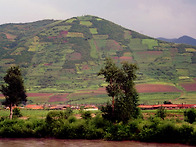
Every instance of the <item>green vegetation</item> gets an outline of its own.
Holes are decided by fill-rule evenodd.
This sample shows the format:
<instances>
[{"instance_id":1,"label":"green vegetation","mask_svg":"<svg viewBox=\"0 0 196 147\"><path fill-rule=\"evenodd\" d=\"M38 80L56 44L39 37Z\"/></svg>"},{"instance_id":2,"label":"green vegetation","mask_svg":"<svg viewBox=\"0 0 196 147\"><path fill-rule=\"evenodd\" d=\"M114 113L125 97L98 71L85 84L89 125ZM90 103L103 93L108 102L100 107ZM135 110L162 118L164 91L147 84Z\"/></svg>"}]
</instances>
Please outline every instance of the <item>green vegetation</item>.
<instances>
[{"instance_id":1,"label":"green vegetation","mask_svg":"<svg viewBox=\"0 0 196 147\"><path fill-rule=\"evenodd\" d=\"M97 29L95 28L90 28L90 32L93 34L98 34Z\"/></svg>"},{"instance_id":2,"label":"green vegetation","mask_svg":"<svg viewBox=\"0 0 196 147\"><path fill-rule=\"evenodd\" d=\"M158 46L158 41L153 39L143 39L142 42L142 44L147 44L149 49L153 50L155 46Z\"/></svg>"},{"instance_id":3,"label":"green vegetation","mask_svg":"<svg viewBox=\"0 0 196 147\"><path fill-rule=\"evenodd\" d=\"M114 140L118 141L123 140L132 140L148 142L156 142L181 143L193 145L196 145L195 139L196 135L196 128L195 123L190 124L172 116L169 119L168 116L173 114L174 112L178 114L182 112L180 110L176 110L173 112L168 110L168 112L164 120L161 119L152 114L152 115L145 119L134 119L128 121L127 124L122 124L122 122L114 123L109 122L111 121L106 120L101 116L99 112L94 113L95 117L91 117L91 112L82 110L84 111L79 112L83 118L81 119L76 118L75 113L71 113L69 109L64 111L49 111L42 119L38 118L29 118L25 120L18 118L11 120L5 118L1 116L0 123L0 138L24 138L41 137L48 138L73 139L95 139ZM143 114L149 113L150 112L144 111ZM22 113L28 110L21 110ZM39 110L40 112L44 112L43 110ZM155 112L155 109L150 111ZM31 110L32 112L35 110Z\"/></svg>"},{"instance_id":4,"label":"green vegetation","mask_svg":"<svg viewBox=\"0 0 196 147\"><path fill-rule=\"evenodd\" d=\"M22 114L19 108L18 109L17 107L13 109L13 116L16 117L22 117Z\"/></svg>"},{"instance_id":5,"label":"green vegetation","mask_svg":"<svg viewBox=\"0 0 196 147\"><path fill-rule=\"evenodd\" d=\"M113 61L109 58L106 58L105 67L101 69L98 75L103 75L105 79L106 82L108 82L108 86L106 86L106 88L108 95L112 97L112 104L107 104L107 106L106 107L102 107L102 111L104 114L104 118L113 121L113 122L118 121L122 121L125 123L131 118L137 118L139 114L137 107L138 103L138 95L134 86L134 81L136 78L136 74L137 66L133 64L129 64L128 62L123 62L121 68L117 67Z\"/></svg>"},{"instance_id":6,"label":"green vegetation","mask_svg":"<svg viewBox=\"0 0 196 147\"><path fill-rule=\"evenodd\" d=\"M155 115L158 117L159 117L164 120L164 119L166 116L166 112L165 108L161 106L158 110L157 108L157 111Z\"/></svg>"},{"instance_id":7,"label":"green vegetation","mask_svg":"<svg viewBox=\"0 0 196 147\"><path fill-rule=\"evenodd\" d=\"M20 69L18 66L12 66L14 67L10 67L7 71L7 74L5 75L4 80L6 84L2 85L0 90L5 97L5 101L2 102L2 104L9 107L10 111L10 119L12 119L13 113L13 106L17 105L21 103L25 103L27 101L26 96L27 98L25 91L26 93L24 86L22 77ZM17 113L17 110L15 110L15 113Z\"/></svg>"},{"instance_id":8,"label":"green vegetation","mask_svg":"<svg viewBox=\"0 0 196 147\"><path fill-rule=\"evenodd\" d=\"M190 123L196 122L196 111L193 107L192 109L190 109L184 112L185 120L186 121Z\"/></svg>"}]
</instances>

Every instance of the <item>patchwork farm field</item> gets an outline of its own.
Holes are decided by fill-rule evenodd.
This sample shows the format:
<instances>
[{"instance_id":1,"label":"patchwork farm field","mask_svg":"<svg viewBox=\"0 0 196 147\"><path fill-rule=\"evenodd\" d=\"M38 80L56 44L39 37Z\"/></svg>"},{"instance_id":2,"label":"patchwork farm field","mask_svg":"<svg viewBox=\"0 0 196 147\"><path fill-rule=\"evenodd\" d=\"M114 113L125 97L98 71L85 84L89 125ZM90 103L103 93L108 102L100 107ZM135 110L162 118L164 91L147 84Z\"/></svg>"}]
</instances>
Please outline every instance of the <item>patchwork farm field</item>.
<instances>
[{"instance_id":1,"label":"patchwork farm field","mask_svg":"<svg viewBox=\"0 0 196 147\"><path fill-rule=\"evenodd\" d=\"M189 92L192 91L196 91L196 82L194 83L184 83L180 85L185 89L185 90Z\"/></svg>"},{"instance_id":2,"label":"patchwork farm field","mask_svg":"<svg viewBox=\"0 0 196 147\"><path fill-rule=\"evenodd\" d=\"M139 93L150 93L165 92L180 92L182 91L178 89L174 86L169 85L153 84L140 84L136 85L136 88Z\"/></svg>"},{"instance_id":3,"label":"patchwork farm field","mask_svg":"<svg viewBox=\"0 0 196 147\"><path fill-rule=\"evenodd\" d=\"M139 93L140 104L152 104L163 103L163 101L170 101L173 103L196 103L196 80L194 82L196 70L196 47L179 44L167 43L122 27L107 20L94 16L89 16L75 17L65 20L45 20L31 23L19 24L8 24L0 28L0 46L1 50L0 63L0 83L3 84L3 78L8 68L13 65L20 65L22 71L24 76L24 83L28 93L28 104L101 104L106 103L112 99L108 97L104 88L100 88L108 85L104 81L103 77L98 77L97 74L104 65L104 61L106 57L112 58L117 65L124 61L138 64L139 69L137 73L138 78L136 88ZM5 98L0 94L0 103Z\"/></svg>"},{"instance_id":4,"label":"patchwork farm field","mask_svg":"<svg viewBox=\"0 0 196 147\"><path fill-rule=\"evenodd\" d=\"M28 104L81 104L104 104L110 101L111 101L111 97L108 96L105 88L101 86L101 88L81 90L78 90L74 92L70 93L27 93L28 99ZM139 104L151 104L149 105L157 104L161 104L165 101L169 101L173 103L174 104L179 104L183 103L190 104L196 104L196 100L195 99L196 95L196 91L183 91L180 89L171 84L172 85L166 84L154 84L150 83L148 84L138 84L137 83L136 88L139 94ZM2 94L0 96L0 101L3 101L4 98Z\"/></svg>"}]
</instances>

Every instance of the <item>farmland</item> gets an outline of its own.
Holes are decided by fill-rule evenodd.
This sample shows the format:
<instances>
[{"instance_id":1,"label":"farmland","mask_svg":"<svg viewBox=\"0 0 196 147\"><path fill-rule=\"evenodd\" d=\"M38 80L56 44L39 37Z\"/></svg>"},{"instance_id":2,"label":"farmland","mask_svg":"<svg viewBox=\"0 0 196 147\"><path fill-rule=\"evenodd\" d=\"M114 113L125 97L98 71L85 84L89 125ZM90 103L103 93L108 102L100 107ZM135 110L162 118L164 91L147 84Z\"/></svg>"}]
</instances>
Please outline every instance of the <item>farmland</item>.
<instances>
[{"instance_id":1,"label":"farmland","mask_svg":"<svg viewBox=\"0 0 196 147\"><path fill-rule=\"evenodd\" d=\"M0 42L0 69L1 85L3 82L3 77L10 66L15 65L20 65L24 78L24 82L28 95L28 103L37 104L49 103L54 104L65 104L69 103L80 104L86 103L89 104L93 103L100 104L105 103L110 100L105 91L100 94L98 89L106 86L103 77L98 77L97 74L104 65L104 61L106 57L112 58L117 65L124 61L138 64L139 69L137 73L136 87L140 96L141 103L161 103L165 100L170 100L176 103L196 103L195 95L196 87L194 80L196 71L195 60L195 47L185 45L169 43L158 40L138 33L132 30L129 30L102 18L86 15L88 16L75 17L65 20L45 20L32 23L18 24L9 24L0 26L0 34L4 36ZM4 98L0 96L1 102Z\"/></svg>"}]
</instances>

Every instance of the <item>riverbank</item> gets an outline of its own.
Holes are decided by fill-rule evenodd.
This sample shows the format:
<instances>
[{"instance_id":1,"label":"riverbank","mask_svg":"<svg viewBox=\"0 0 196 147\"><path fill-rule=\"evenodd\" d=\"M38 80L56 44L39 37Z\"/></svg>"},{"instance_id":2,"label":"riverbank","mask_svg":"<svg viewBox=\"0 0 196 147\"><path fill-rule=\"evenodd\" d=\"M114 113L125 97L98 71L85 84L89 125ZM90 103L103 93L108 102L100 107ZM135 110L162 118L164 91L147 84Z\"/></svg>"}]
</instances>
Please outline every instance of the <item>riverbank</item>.
<instances>
[{"instance_id":1,"label":"riverbank","mask_svg":"<svg viewBox=\"0 0 196 147\"><path fill-rule=\"evenodd\" d=\"M91 117L88 113L81 115L82 119L77 119L73 114L66 111L50 111L45 118L29 118L25 120L16 118L12 120L6 119L1 119L0 124L0 138L46 138L71 139L87 139L91 140L95 139L99 139L115 141L123 141L123 140L147 142L154 142L179 143L196 145L196 123L191 124L182 120L178 119L167 119L163 120L160 118L153 116L146 119L142 119L130 120L127 124L119 123L112 123L108 121L103 119L99 112L95 117Z\"/></svg>"}]
</instances>

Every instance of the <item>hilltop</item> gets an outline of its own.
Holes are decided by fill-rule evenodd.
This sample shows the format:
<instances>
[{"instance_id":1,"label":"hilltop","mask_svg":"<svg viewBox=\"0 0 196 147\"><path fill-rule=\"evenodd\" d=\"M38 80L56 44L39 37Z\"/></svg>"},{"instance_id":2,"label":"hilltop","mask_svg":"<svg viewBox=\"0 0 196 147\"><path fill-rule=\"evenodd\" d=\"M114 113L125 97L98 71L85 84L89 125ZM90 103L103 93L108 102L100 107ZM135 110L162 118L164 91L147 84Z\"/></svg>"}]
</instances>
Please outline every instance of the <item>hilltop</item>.
<instances>
[{"instance_id":1,"label":"hilltop","mask_svg":"<svg viewBox=\"0 0 196 147\"><path fill-rule=\"evenodd\" d=\"M137 63L139 67L137 84L137 88L140 93L141 103L148 104L158 102L157 97L161 100L170 100L174 102L179 102L196 103L192 98L195 94L196 88L195 76L196 68L196 47L188 45L169 43L140 34L132 30L127 29L114 23L99 17L87 15L88 16L75 17L65 20L44 20L30 23L12 24L5 24L0 26L0 73L1 83L8 67L19 64L22 69L26 87L30 97L31 102L44 103L42 102L77 103L105 103L108 99L104 89L105 83L102 77L98 77L97 74L101 67L103 67L105 57L111 57L118 64L123 61ZM30 93L48 93L48 96L41 96L38 98Z\"/></svg>"}]
</instances>

